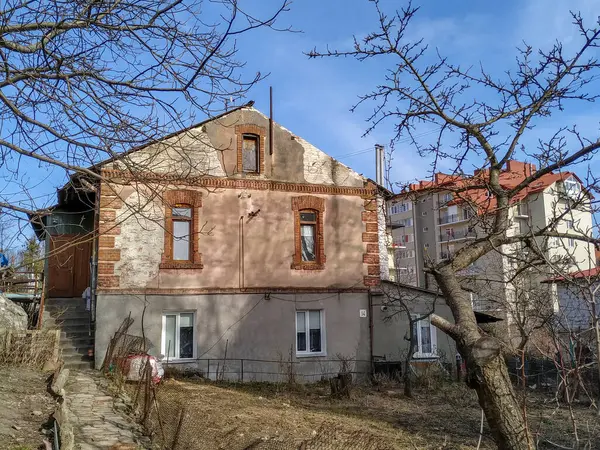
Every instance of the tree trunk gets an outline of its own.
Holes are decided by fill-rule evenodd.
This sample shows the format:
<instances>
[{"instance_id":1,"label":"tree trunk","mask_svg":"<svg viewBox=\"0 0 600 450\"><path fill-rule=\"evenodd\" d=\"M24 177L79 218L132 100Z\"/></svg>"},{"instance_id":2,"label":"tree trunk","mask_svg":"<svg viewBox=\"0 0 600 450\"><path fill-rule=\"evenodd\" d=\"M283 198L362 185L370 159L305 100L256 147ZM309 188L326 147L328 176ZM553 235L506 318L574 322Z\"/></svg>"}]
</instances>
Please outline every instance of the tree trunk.
<instances>
[{"instance_id":1,"label":"tree trunk","mask_svg":"<svg viewBox=\"0 0 600 450\"><path fill-rule=\"evenodd\" d=\"M522 409L516 396L509 376L506 364L503 357L499 354L485 361L475 360L472 352L466 351L468 369L467 384L477 392L479 403L484 412L495 441L499 450L534 450L534 444L526 424Z\"/></svg>"},{"instance_id":2,"label":"tree trunk","mask_svg":"<svg viewBox=\"0 0 600 450\"><path fill-rule=\"evenodd\" d=\"M457 342L458 350L465 359L467 370L467 384L477 392L479 403L484 412L495 442L500 450L534 450L534 445L523 412L512 385L504 358L500 341L494 337L482 335L476 321L470 299L458 281L454 269L450 266L444 266L434 274L439 287L444 295L444 299L452 311L455 325L438 316L432 318L432 323L448 333Z\"/></svg>"},{"instance_id":3,"label":"tree trunk","mask_svg":"<svg viewBox=\"0 0 600 450\"><path fill-rule=\"evenodd\" d=\"M598 384L599 385L595 386L597 394L597 415L600 415L600 356L600 321L598 320L596 304L595 297L595 293L594 291L591 303L592 309L592 318L594 330L595 343L596 347L596 363L598 374Z\"/></svg>"}]
</instances>

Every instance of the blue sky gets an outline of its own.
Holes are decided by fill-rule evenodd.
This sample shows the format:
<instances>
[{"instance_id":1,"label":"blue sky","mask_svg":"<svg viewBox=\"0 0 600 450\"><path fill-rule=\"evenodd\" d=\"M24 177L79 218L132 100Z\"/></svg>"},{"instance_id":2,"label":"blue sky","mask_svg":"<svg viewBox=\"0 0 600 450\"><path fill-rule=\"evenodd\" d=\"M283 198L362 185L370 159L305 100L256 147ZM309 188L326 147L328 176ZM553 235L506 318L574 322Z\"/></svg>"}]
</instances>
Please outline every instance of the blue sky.
<instances>
[{"instance_id":1,"label":"blue sky","mask_svg":"<svg viewBox=\"0 0 600 450\"><path fill-rule=\"evenodd\" d=\"M274 89L275 120L364 175L374 178L374 143L387 144L392 136L390 125L381 126L368 136L362 137L367 125L368 107L351 114L350 109L359 95L367 92L382 79L389 58L362 63L349 59L331 59L309 60L303 53L315 48L350 49L353 35L362 36L376 28L376 16L371 3L366 0L295 0L289 11L280 18L280 26L290 25L300 33L278 33L267 29L255 31L238 39L239 58L248 62L245 71L249 75L257 71L271 74L266 81L252 89L247 99L255 100L257 108L268 114L268 86ZM483 64L486 69L498 75L514 65L515 49L523 40L536 47L548 48L557 38L571 49L578 42L568 9L580 11L585 18L600 17L600 0L512 0L501 2L486 2L467 0L421 1L422 7L412 24L411 35L424 38L432 49L436 48L453 62L465 66ZM18 181L30 187L29 199L24 202L25 207L42 207L55 203L55 189L65 182L64 170L41 167L33 161L23 161ZM544 121L522 141L529 146L561 125L577 124L590 137L599 138L599 117L597 104L578 104ZM405 181L428 176L429 161L419 158L412 147L402 142L396 146L391 175L392 181ZM247 0L245 5L266 16L278 4L278 0L253 1ZM0 195L6 200L27 197L9 182L1 190ZM398 1L382 0L383 7L390 10L403 4ZM0 174L5 180L8 175L2 167ZM586 169L582 166L577 169L582 173Z\"/></svg>"}]
</instances>

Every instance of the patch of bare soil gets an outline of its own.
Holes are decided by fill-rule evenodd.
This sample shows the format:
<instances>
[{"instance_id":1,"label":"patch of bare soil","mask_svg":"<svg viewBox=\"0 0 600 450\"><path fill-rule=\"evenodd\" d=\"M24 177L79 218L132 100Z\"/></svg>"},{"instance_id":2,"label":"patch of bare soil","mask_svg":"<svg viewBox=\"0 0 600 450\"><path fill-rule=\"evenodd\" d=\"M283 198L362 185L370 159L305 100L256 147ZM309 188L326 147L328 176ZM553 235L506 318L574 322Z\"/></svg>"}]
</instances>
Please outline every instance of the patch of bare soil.
<instances>
[{"instance_id":1,"label":"patch of bare soil","mask_svg":"<svg viewBox=\"0 0 600 450\"><path fill-rule=\"evenodd\" d=\"M162 432L169 441L174 438L177 428L181 428L178 438L182 448L197 449L296 449L304 442L305 448L326 449L475 449L478 445L481 423L481 413L474 392L461 383L448 383L433 389L419 389L411 400L403 396L401 387L379 388L354 388L351 399L330 399L328 386L296 386L292 388L261 384L223 385L202 382L167 380L158 390L158 403L163 426ZM551 396L528 391L526 402L530 427L540 448L557 448L556 444L572 448L574 437L570 412L552 401ZM596 425L595 410L580 404L573 412L577 418L580 443L588 448L600 448L600 434ZM484 423L480 449L495 449L487 424Z\"/></svg>"},{"instance_id":2,"label":"patch of bare soil","mask_svg":"<svg viewBox=\"0 0 600 450\"><path fill-rule=\"evenodd\" d=\"M50 429L49 419L54 411L55 403L53 399L47 391L46 375L33 369L8 367L0 369L0 449L21 450L31 450L39 448Z\"/></svg>"}]
</instances>

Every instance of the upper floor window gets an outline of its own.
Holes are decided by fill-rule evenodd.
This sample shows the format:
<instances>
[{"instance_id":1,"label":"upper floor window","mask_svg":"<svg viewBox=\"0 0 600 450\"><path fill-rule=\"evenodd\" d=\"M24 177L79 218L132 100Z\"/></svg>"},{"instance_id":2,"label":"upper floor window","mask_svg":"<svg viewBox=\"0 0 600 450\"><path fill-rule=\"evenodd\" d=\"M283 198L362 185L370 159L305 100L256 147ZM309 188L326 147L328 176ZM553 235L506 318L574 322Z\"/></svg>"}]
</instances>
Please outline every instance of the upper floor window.
<instances>
[{"instance_id":1,"label":"upper floor window","mask_svg":"<svg viewBox=\"0 0 600 450\"><path fill-rule=\"evenodd\" d=\"M294 215L294 242L295 252L293 257L292 268L297 269L323 269L325 261L323 227L325 210L324 209L325 204L324 199L313 196L292 197L292 208Z\"/></svg>"},{"instance_id":2,"label":"upper floor window","mask_svg":"<svg viewBox=\"0 0 600 450\"><path fill-rule=\"evenodd\" d=\"M248 173L259 173L260 143L259 136L250 134L244 134L242 137L242 171Z\"/></svg>"},{"instance_id":3,"label":"upper floor window","mask_svg":"<svg viewBox=\"0 0 600 450\"><path fill-rule=\"evenodd\" d=\"M316 241L317 231L316 233L318 213L319 212L311 210L302 210L300 213L300 223L301 235L300 233L302 260L304 262L313 262L317 260L317 250Z\"/></svg>"},{"instance_id":4,"label":"upper floor window","mask_svg":"<svg viewBox=\"0 0 600 450\"><path fill-rule=\"evenodd\" d=\"M164 197L165 207L165 226L164 249L160 267L164 269L177 268L202 268L198 239L199 233L199 226L198 217L201 204L201 193L193 190L173 190L165 193Z\"/></svg>"},{"instance_id":5,"label":"upper floor window","mask_svg":"<svg viewBox=\"0 0 600 450\"><path fill-rule=\"evenodd\" d=\"M581 190L581 187L578 181L577 181L572 177L571 177L563 181L564 185L565 193L570 197L576 197L580 194Z\"/></svg>"},{"instance_id":6,"label":"upper floor window","mask_svg":"<svg viewBox=\"0 0 600 450\"><path fill-rule=\"evenodd\" d=\"M410 202L404 202L402 203L398 203L391 206L390 211L391 214L398 214L404 212L410 211L412 208L412 203Z\"/></svg>"},{"instance_id":7,"label":"upper floor window","mask_svg":"<svg viewBox=\"0 0 600 450\"><path fill-rule=\"evenodd\" d=\"M442 197L442 203L447 203L451 201L452 201L453 197L452 193L444 193Z\"/></svg>"},{"instance_id":8,"label":"upper floor window","mask_svg":"<svg viewBox=\"0 0 600 450\"><path fill-rule=\"evenodd\" d=\"M172 209L172 220L173 230L171 238L173 240L172 245L172 259L175 261L184 261L188 262L191 260L192 250L192 239L191 235L192 231L193 216L192 212L193 208L189 205L178 205Z\"/></svg>"}]
</instances>

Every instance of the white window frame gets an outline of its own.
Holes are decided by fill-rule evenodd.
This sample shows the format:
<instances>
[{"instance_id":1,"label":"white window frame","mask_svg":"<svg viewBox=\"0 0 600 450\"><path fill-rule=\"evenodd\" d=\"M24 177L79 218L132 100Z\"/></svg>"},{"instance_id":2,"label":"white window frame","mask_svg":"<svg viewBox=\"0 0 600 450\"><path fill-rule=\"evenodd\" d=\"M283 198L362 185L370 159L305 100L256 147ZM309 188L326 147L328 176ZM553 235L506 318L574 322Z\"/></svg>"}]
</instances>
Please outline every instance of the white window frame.
<instances>
[{"instance_id":1,"label":"white window frame","mask_svg":"<svg viewBox=\"0 0 600 450\"><path fill-rule=\"evenodd\" d=\"M169 362L176 361L190 361L196 359L197 355L197 334L196 315L196 311L190 310L178 310L176 311L163 311L162 314L161 343L161 353L164 357L165 361L168 358L167 353L166 330L166 316L175 315L176 317L176 330L175 357L169 357ZM179 340L180 316L181 314L192 314L193 319L193 350L191 358L179 358L180 343Z\"/></svg>"},{"instance_id":2,"label":"white window frame","mask_svg":"<svg viewBox=\"0 0 600 450\"><path fill-rule=\"evenodd\" d=\"M574 220L570 219L567 219L566 221L566 225L567 229L574 229Z\"/></svg>"},{"instance_id":3,"label":"white window frame","mask_svg":"<svg viewBox=\"0 0 600 450\"><path fill-rule=\"evenodd\" d=\"M295 332L294 339L295 341L296 357L319 357L327 355L326 348L326 326L325 309L300 309L295 311L294 318ZM309 324L309 311L316 311L320 312L321 336L321 352L311 352L310 349ZM305 351L298 351L298 339L297 316L299 312L305 313L306 346L307 350Z\"/></svg>"},{"instance_id":4,"label":"white window frame","mask_svg":"<svg viewBox=\"0 0 600 450\"><path fill-rule=\"evenodd\" d=\"M574 248L575 246L575 239L573 238L568 238L568 242L567 240L568 246L570 248Z\"/></svg>"},{"instance_id":5,"label":"white window frame","mask_svg":"<svg viewBox=\"0 0 600 450\"><path fill-rule=\"evenodd\" d=\"M413 323L416 328L417 336L417 340L414 355L413 353L413 358L438 358L437 349L437 331L436 326L432 325L429 317L424 317ZM425 322L429 324L431 336L431 347L432 351L430 353L426 353L422 352L421 329L421 322ZM413 319L417 318L421 316L420 314L410 314Z\"/></svg>"},{"instance_id":6,"label":"white window frame","mask_svg":"<svg viewBox=\"0 0 600 450\"><path fill-rule=\"evenodd\" d=\"M578 197L581 192L581 186L579 182L572 177L569 177L563 181L564 189L566 194L571 197L574 198Z\"/></svg>"}]
</instances>

